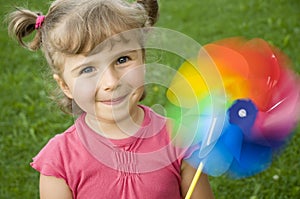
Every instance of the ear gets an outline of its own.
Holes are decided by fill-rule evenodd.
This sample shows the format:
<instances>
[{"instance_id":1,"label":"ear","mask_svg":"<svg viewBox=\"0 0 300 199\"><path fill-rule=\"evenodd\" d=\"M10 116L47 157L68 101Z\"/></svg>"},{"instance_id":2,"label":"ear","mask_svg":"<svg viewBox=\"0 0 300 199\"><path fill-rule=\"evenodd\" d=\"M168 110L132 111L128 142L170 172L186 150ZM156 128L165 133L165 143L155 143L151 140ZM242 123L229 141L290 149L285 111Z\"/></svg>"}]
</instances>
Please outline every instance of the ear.
<instances>
[{"instance_id":1,"label":"ear","mask_svg":"<svg viewBox=\"0 0 300 199\"><path fill-rule=\"evenodd\" d=\"M59 86L63 92L68 98L73 99L72 93L69 88L67 84L65 82L59 75L55 74L54 73L53 77L56 81Z\"/></svg>"}]
</instances>

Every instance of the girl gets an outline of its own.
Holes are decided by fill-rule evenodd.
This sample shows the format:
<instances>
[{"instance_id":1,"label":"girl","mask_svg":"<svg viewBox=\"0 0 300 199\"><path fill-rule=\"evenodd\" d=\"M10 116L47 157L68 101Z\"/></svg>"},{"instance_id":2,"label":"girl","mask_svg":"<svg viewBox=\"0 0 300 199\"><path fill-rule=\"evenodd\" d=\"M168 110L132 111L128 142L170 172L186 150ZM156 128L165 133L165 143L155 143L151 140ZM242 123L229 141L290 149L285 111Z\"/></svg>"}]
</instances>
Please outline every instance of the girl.
<instances>
[{"instance_id":1,"label":"girl","mask_svg":"<svg viewBox=\"0 0 300 199\"><path fill-rule=\"evenodd\" d=\"M183 159L182 151L171 144L171 139L169 135L169 122L163 117L155 113L148 107L139 105L139 101L144 98L144 67L145 51L143 47L146 31L142 29L153 26L157 20L158 14L158 3L154 0L140 0L131 3L121 0L55 0L46 15L25 9L18 9L10 15L9 31L21 45L31 50L42 50L53 73L53 77L56 81L63 95L59 102L64 111L77 114L78 118L72 126L63 133L53 137L33 160L31 166L40 172L40 197L44 199L95 198L170 198L174 199L184 197L195 172L194 168L187 164ZM192 196L194 198L214 198L206 175L202 175ZM24 42L23 38L33 32L37 33L30 44Z\"/></svg>"}]
</instances>

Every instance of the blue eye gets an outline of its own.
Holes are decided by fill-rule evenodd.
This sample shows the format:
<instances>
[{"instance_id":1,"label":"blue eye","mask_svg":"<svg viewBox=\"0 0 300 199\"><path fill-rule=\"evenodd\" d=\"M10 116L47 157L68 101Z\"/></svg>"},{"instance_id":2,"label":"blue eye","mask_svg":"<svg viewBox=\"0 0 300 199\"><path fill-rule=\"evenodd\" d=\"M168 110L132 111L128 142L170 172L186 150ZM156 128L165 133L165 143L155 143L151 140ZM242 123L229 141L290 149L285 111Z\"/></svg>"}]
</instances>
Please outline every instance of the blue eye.
<instances>
[{"instance_id":1,"label":"blue eye","mask_svg":"<svg viewBox=\"0 0 300 199\"><path fill-rule=\"evenodd\" d=\"M131 59L127 56L123 56L117 59L117 64L123 64L129 61Z\"/></svg>"},{"instance_id":2,"label":"blue eye","mask_svg":"<svg viewBox=\"0 0 300 199\"><path fill-rule=\"evenodd\" d=\"M84 74L93 72L94 70L95 72L95 68L93 66L90 66L86 67L80 71L80 74Z\"/></svg>"}]
</instances>

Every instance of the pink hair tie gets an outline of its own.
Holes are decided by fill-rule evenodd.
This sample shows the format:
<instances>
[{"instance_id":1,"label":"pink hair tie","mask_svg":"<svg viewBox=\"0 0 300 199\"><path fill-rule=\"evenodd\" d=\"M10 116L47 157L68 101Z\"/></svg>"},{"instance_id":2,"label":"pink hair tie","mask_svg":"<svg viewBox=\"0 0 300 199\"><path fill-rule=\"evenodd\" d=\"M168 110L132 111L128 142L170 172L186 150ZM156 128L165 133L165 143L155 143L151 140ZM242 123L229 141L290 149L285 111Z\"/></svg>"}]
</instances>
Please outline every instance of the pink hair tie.
<instances>
[{"instance_id":1,"label":"pink hair tie","mask_svg":"<svg viewBox=\"0 0 300 199\"><path fill-rule=\"evenodd\" d=\"M45 18L45 16L41 15L39 15L36 20L35 29L37 29L41 28L43 22Z\"/></svg>"}]
</instances>

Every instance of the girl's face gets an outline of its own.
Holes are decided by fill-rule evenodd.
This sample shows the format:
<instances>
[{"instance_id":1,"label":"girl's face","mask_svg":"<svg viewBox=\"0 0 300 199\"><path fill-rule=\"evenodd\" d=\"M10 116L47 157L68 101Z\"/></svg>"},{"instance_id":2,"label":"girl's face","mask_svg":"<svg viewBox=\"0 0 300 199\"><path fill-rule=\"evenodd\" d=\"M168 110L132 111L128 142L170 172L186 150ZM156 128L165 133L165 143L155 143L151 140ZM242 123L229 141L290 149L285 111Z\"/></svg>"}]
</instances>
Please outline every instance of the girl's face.
<instances>
[{"instance_id":1,"label":"girl's face","mask_svg":"<svg viewBox=\"0 0 300 199\"><path fill-rule=\"evenodd\" d=\"M59 83L66 85L61 86L65 94L70 98L74 100L81 109L87 113L87 117L91 117L97 119L98 121L117 122L131 118L137 113L139 109L137 105L144 91L144 69L143 52L136 38L119 38L96 47L88 56L78 55L67 57L66 56L63 75L64 83Z\"/></svg>"}]
</instances>

